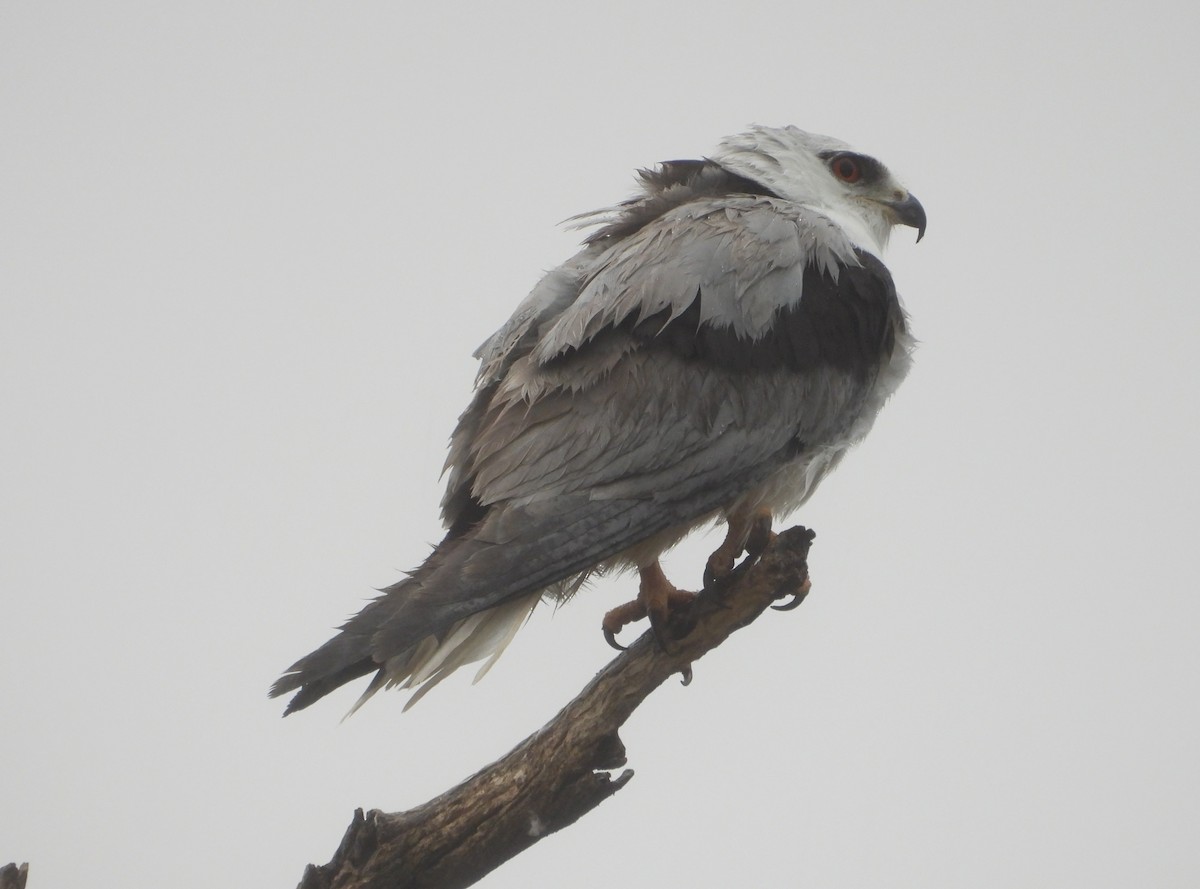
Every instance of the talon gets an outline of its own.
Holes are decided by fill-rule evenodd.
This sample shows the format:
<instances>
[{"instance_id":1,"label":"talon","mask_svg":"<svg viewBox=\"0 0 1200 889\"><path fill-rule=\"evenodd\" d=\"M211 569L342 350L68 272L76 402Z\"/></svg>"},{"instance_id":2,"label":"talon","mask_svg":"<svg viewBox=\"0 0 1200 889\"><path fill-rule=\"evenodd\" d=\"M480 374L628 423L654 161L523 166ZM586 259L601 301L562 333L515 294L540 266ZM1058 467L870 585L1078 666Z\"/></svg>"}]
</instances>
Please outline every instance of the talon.
<instances>
[{"instance_id":1,"label":"talon","mask_svg":"<svg viewBox=\"0 0 1200 889\"><path fill-rule=\"evenodd\" d=\"M709 556L703 574L703 585L704 589L710 589L732 572L735 564L736 554L731 554L726 548L726 542Z\"/></svg>"},{"instance_id":2,"label":"talon","mask_svg":"<svg viewBox=\"0 0 1200 889\"><path fill-rule=\"evenodd\" d=\"M709 556L703 576L705 589L709 589L733 572L737 558L744 552L754 559L761 555L777 536L771 531L772 517L770 510L763 508L749 514L740 512L727 517L727 531L723 543Z\"/></svg>"},{"instance_id":3,"label":"talon","mask_svg":"<svg viewBox=\"0 0 1200 889\"><path fill-rule=\"evenodd\" d=\"M783 604L770 606L773 610L782 611L791 611L798 607L805 599L811 588L811 580L806 577L803 583L797 592L791 594L791 599Z\"/></svg>"},{"instance_id":4,"label":"talon","mask_svg":"<svg viewBox=\"0 0 1200 889\"><path fill-rule=\"evenodd\" d=\"M606 613L602 621L602 629L605 640L612 647L617 650L623 651L627 648L616 641L616 635L626 625L646 616L646 604L639 599L616 607Z\"/></svg>"},{"instance_id":5,"label":"talon","mask_svg":"<svg viewBox=\"0 0 1200 889\"><path fill-rule=\"evenodd\" d=\"M626 651L628 647L621 644L616 640L615 633L611 630L607 628L603 628L603 636L608 645L614 649L620 651Z\"/></svg>"},{"instance_id":6,"label":"talon","mask_svg":"<svg viewBox=\"0 0 1200 889\"><path fill-rule=\"evenodd\" d=\"M681 685L685 687L689 685L693 678L693 673L691 664L686 664L680 671L682 676Z\"/></svg>"},{"instance_id":7,"label":"talon","mask_svg":"<svg viewBox=\"0 0 1200 889\"><path fill-rule=\"evenodd\" d=\"M658 563L639 569L640 579L638 598L612 609L603 617L602 628L606 642L615 649L626 650L616 640L616 634L627 624L648 617L653 632L661 649L670 653L670 639L667 632L669 626L674 630L676 636L681 635L678 623L672 621L672 613L688 607L695 598L695 594L678 590L668 581Z\"/></svg>"}]
</instances>

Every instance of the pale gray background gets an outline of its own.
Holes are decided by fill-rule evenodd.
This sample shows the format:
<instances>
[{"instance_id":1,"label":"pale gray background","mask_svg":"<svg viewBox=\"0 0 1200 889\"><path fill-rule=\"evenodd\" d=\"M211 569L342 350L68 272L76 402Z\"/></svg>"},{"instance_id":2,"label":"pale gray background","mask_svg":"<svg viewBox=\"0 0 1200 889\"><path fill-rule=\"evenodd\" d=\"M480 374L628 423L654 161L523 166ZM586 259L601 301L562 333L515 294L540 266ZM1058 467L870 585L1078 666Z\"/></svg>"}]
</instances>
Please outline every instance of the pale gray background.
<instances>
[{"instance_id":1,"label":"pale gray background","mask_svg":"<svg viewBox=\"0 0 1200 889\"><path fill-rule=\"evenodd\" d=\"M538 727L610 657L597 628L602 611L633 594L630 580L601 582L563 611L541 610L482 685L458 676L405 715L394 693L339 724L357 688L284 721L267 685L439 537L436 510L445 440L473 382L471 352L578 239L556 222L629 195L636 166L702 154L749 122L790 123L845 139L891 164L929 210L927 241L898 231L889 260L923 343L913 373L866 443L797 518L818 529L812 596L799 612L769 616L697 665L692 687L664 686L625 730L635 780L593 814L494 873L483 886L1117 887L1198 885L1200 832L1196 548L1197 128L1197 13L1194 3L531 3L420 6L414 3L40 3L0 5L0 234L3 557L0 561L0 860L32 861L32 886L292 886L308 861L328 861L355 806L406 809L447 788ZM689 540L666 561L677 583L694 584L716 535Z\"/></svg>"}]
</instances>

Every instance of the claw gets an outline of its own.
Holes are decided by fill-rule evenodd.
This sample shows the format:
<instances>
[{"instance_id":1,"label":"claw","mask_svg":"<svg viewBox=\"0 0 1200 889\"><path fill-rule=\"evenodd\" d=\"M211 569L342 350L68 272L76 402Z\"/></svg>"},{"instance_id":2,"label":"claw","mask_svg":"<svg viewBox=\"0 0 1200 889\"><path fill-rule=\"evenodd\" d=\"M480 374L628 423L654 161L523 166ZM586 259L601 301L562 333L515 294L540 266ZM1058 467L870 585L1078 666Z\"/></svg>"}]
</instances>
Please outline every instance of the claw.
<instances>
[{"instance_id":1,"label":"claw","mask_svg":"<svg viewBox=\"0 0 1200 889\"><path fill-rule=\"evenodd\" d=\"M707 561L703 577L705 589L709 589L733 572L736 560L745 552L752 559L757 559L774 540L776 536L771 530L772 516L769 510L760 509L752 513L737 513L728 517L726 535L720 546L712 553Z\"/></svg>"},{"instance_id":2,"label":"claw","mask_svg":"<svg viewBox=\"0 0 1200 889\"><path fill-rule=\"evenodd\" d=\"M616 641L616 634L626 625L646 616L646 608L644 602L635 600L616 607L606 613L602 621L602 629L605 640L614 649L623 651L627 648Z\"/></svg>"},{"instance_id":3,"label":"claw","mask_svg":"<svg viewBox=\"0 0 1200 889\"><path fill-rule=\"evenodd\" d=\"M627 646L622 645L616 640L615 633L606 627L603 630L603 635L605 640L609 646L616 650L621 651L627 650Z\"/></svg>"},{"instance_id":4,"label":"claw","mask_svg":"<svg viewBox=\"0 0 1200 889\"><path fill-rule=\"evenodd\" d=\"M616 641L616 634L628 624L647 617L660 648L667 653L671 653L669 627L677 637L683 635L678 621L672 621L672 613L688 606L695 599L695 594L678 590L668 581L657 562L656 562L640 570L640 585L637 599L612 609L603 617L602 628L606 642L618 651L626 649Z\"/></svg>"},{"instance_id":5,"label":"claw","mask_svg":"<svg viewBox=\"0 0 1200 889\"><path fill-rule=\"evenodd\" d=\"M680 671L682 676L681 685L686 687L690 684L693 678L693 673L691 664L686 664Z\"/></svg>"},{"instance_id":6,"label":"claw","mask_svg":"<svg viewBox=\"0 0 1200 889\"><path fill-rule=\"evenodd\" d=\"M703 583L704 589L711 589L721 580L729 575L733 570L736 557L728 554L724 543L721 548L711 554L706 564L703 574Z\"/></svg>"},{"instance_id":7,"label":"claw","mask_svg":"<svg viewBox=\"0 0 1200 889\"><path fill-rule=\"evenodd\" d=\"M770 606L773 610L782 611L791 611L798 607L805 599L811 588L811 580L806 577L803 583L797 592L791 594L791 599L779 605L774 605Z\"/></svg>"}]
</instances>

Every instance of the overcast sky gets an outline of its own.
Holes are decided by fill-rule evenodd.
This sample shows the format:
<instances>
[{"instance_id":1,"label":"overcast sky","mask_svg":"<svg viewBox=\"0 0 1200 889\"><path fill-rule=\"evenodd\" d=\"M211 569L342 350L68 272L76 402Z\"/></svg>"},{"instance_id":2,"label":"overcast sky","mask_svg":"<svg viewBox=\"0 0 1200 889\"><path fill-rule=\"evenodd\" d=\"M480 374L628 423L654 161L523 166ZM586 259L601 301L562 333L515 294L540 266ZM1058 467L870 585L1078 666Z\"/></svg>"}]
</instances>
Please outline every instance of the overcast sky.
<instances>
[{"instance_id":1,"label":"overcast sky","mask_svg":"<svg viewBox=\"0 0 1200 889\"><path fill-rule=\"evenodd\" d=\"M926 205L930 231L918 247L899 229L888 260L922 343L913 372L866 442L795 519L816 529L812 594L799 611L769 615L696 665L693 685L666 684L623 731L635 779L596 811L492 874L481 886L1190 887L1200 883L1200 663L1195 562L1197 517L1197 101L1196 6L1177 3L478 3L39 2L0 4L0 639L0 861L31 861L31 887L294 886L307 863L329 860L355 807L405 810L443 791L537 729L609 659L598 620L635 591L630 579L600 582L559 612L541 608L482 684L463 671L404 715L402 694L381 695L343 724L357 686L283 721L268 684L441 536L436 514L445 441L473 383L472 351L579 239L558 221L628 196L637 166L702 155L746 123L789 124L839 137L885 161ZM665 560L671 578L694 587L718 535L693 537Z\"/></svg>"}]
</instances>

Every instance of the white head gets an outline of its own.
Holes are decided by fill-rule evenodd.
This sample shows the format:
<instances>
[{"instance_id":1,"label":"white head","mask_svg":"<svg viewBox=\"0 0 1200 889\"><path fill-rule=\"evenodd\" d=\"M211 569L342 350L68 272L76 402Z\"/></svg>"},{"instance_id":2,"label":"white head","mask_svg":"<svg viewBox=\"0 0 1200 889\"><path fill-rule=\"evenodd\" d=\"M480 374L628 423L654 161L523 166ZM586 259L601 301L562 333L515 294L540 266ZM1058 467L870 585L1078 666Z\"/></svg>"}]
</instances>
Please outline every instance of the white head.
<instances>
[{"instance_id":1,"label":"white head","mask_svg":"<svg viewBox=\"0 0 1200 889\"><path fill-rule=\"evenodd\" d=\"M760 183L784 199L808 205L838 224L858 247L877 255L882 253L893 225L903 224L918 228L918 242L925 231L926 219L922 206L891 174L883 164L836 139L806 132L792 126L780 128L754 126L743 133L725 138L711 159L726 169Z\"/></svg>"}]
</instances>

